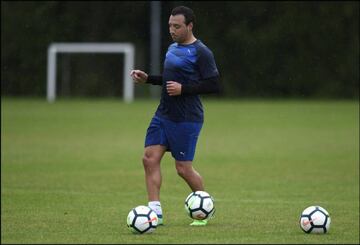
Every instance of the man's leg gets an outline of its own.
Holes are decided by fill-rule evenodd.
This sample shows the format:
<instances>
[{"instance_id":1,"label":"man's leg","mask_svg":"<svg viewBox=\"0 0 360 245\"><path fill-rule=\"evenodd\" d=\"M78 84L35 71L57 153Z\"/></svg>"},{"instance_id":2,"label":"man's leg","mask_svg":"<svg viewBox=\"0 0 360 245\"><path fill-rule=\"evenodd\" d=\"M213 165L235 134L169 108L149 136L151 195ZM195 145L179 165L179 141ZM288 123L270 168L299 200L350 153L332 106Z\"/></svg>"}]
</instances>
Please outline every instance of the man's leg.
<instances>
[{"instance_id":1,"label":"man's leg","mask_svg":"<svg viewBox=\"0 0 360 245\"><path fill-rule=\"evenodd\" d=\"M180 161L176 160L175 162L176 164L176 168L178 175L182 177L186 182L188 184L192 191L204 191L204 187L202 178L198 172L194 169L192 165L192 161Z\"/></svg>"},{"instance_id":2,"label":"man's leg","mask_svg":"<svg viewBox=\"0 0 360 245\"><path fill-rule=\"evenodd\" d=\"M176 161L176 166L177 172L187 183L193 192L194 191L204 191L204 187L202 178L198 172L192 167L192 161ZM203 226L207 224L207 220L195 220L189 225L194 226Z\"/></svg>"},{"instance_id":3,"label":"man's leg","mask_svg":"<svg viewBox=\"0 0 360 245\"><path fill-rule=\"evenodd\" d=\"M163 220L162 219L162 213L160 201L160 191L162 179L160 165L161 160L163 156L166 151L166 147L161 145L152 145L145 148L143 159L143 164L145 172L145 179L148 196L149 203L149 207L153 209L157 214L159 218L159 224L162 224Z\"/></svg>"}]
</instances>

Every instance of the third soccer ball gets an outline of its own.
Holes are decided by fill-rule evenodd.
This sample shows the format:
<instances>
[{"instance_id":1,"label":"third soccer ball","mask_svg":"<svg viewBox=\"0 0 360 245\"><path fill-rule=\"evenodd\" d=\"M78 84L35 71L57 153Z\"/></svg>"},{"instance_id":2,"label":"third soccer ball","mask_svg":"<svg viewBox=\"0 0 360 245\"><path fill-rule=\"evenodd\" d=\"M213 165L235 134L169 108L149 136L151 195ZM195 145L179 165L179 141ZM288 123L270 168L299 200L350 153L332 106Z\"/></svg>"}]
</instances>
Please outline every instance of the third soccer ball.
<instances>
[{"instance_id":1,"label":"third soccer ball","mask_svg":"<svg viewBox=\"0 0 360 245\"><path fill-rule=\"evenodd\" d=\"M331 219L328 212L323 208L319 206L310 206L303 211L300 218L300 226L302 230L306 233L327 233L330 227Z\"/></svg>"},{"instance_id":2,"label":"third soccer ball","mask_svg":"<svg viewBox=\"0 0 360 245\"><path fill-rule=\"evenodd\" d=\"M209 218L213 216L215 212L214 200L210 194L204 191L197 191L189 194L185 200L185 209L188 214L191 218L199 220L203 220Z\"/></svg>"}]
</instances>

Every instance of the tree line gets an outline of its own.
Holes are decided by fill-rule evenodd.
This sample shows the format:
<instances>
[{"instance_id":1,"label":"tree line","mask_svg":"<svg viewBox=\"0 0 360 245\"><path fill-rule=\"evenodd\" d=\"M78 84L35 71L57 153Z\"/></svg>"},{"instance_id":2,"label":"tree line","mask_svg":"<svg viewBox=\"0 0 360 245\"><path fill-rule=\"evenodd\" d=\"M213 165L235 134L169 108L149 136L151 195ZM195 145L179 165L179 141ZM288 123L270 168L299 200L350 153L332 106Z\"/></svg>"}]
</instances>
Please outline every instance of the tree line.
<instances>
[{"instance_id":1,"label":"tree line","mask_svg":"<svg viewBox=\"0 0 360 245\"><path fill-rule=\"evenodd\" d=\"M161 18L162 62L171 39L168 33L168 19L172 8L179 5L185 5L192 8L196 16L194 31L195 36L202 41L213 51L220 72L225 97L294 97L317 98L359 98L359 1L280 1L276 2L256 1L161 1ZM1 94L12 96L45 96L46 84L47 48L51 42L133 42L136 48L136 67L148 71L150 66L150 1L1 1ZM88 55L71 54L73 55L60 55L58 68L59 92L64 95L97 96L122 96L122 59L113 55L86 54ZM139 95L147 95L147 88L136 88Z\"/></svg>"}]
</instances>

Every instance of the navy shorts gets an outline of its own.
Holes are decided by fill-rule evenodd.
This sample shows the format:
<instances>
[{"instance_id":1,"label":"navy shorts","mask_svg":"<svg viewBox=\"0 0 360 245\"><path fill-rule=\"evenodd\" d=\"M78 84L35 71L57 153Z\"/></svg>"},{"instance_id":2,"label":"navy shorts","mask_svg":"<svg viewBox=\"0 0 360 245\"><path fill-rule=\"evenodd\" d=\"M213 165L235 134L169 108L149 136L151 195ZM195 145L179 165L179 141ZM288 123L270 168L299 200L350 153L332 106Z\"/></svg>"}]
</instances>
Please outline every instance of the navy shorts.
<instances>
[{"instance_id":1,"label":"navy shorts","mask_svg":"<svg viewBox=\"0 0 360 245\"><path fill-rule=\"evenodd\" d=\"M203 122L176 122L155 116L154 116L147 130L145 142L145 147L152 145L161 145L166 146L167 150L171 152L172 156L179 161L192 161L194 158L196 145L202 126Z\"/></svg>"}]
</instances>

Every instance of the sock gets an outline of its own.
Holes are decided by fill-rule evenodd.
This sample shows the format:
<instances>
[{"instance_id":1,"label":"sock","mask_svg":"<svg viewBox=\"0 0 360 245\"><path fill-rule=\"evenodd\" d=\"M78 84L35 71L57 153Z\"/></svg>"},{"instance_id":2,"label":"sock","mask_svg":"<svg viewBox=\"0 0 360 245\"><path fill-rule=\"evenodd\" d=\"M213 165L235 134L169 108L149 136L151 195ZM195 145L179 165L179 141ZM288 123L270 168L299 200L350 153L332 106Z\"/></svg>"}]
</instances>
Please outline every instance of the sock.
<instances>
[{"instance_id":1,"label":"sock","mask_svg":"<svg viewBox=\"0 0 360 245\"><path fill-rule=\"evenodd\" d=\"M150 201L149 203L148 201L148 206L157 214L159 218L162 218L162 210L160 201Z\"/></svg>"}]
</instances>

